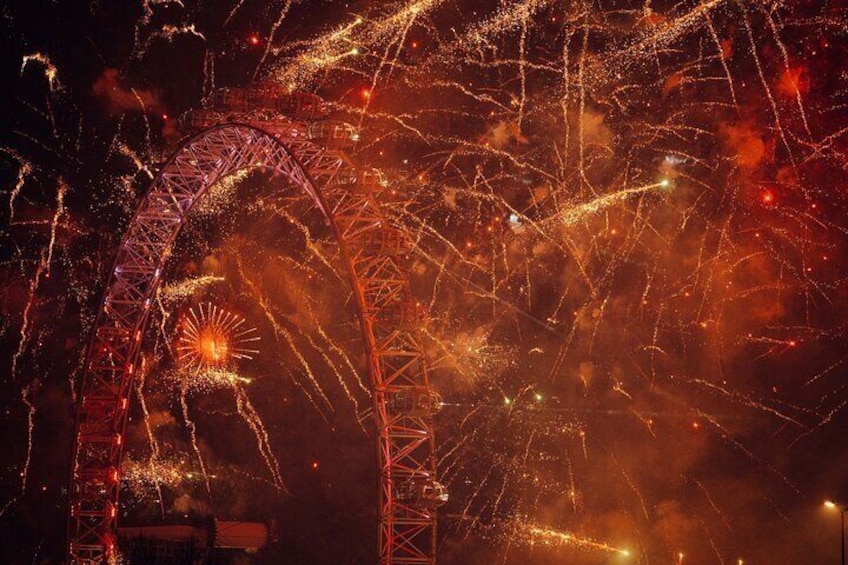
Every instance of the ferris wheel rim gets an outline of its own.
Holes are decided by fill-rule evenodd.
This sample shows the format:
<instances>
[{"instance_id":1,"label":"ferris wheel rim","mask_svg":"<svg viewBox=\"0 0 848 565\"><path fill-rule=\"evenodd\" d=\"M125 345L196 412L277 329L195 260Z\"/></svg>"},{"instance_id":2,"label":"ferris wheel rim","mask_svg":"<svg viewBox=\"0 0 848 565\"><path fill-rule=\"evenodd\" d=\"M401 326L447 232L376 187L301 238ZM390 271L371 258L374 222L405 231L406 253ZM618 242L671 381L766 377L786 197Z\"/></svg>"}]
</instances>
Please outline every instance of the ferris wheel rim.
<instances>
[{"instance_id":1,"label":"ferris wheel rim","mask_svg":"<svg viewBox=\"0 0 848 565\"><path fill-rule=\"evenodd\" d=\"M166 263L176 238L182 230L183 221L214 185L229 176L249 168L269 169L284 177L313 199L331 228L350 279L351 288L357 298L357 311L366 352L377 436L378 479L381 483L379 498L381 502L378 541L381 563L435 563L435 511L406 513L416 532L400 538L398 554L394 557L392 528L401 527L404 520L396 520L393 512L385 512L396 505L392 482L396 478L390 464L387 471L383 464L392 447L382 440L385 430L390 427L385 393L377 391L379 372L374 366L375 334L366 319L365 310L368 306L348 249L348 242L327 199L333 177L323 184L313 178L313 169L301 162L293 143L287 144L284 140L254 124L233 122L208 127L182 140L154 177L135 208L120 242L99 307L87 349L85 371L80 383L71 468L71 502L68 506L68 553L70 563L84 563L73 557L74 502L81 498L76 496L79 480L76 474L81 450L81 418L87 398L87 386L94 372L90 363L101 340L99 332L108 321L106 313L121 267L127 259L122 254L130 248L130 240L157 188L166 183L165 179L195 144L209 140L212 135L227 132L252 136L255 143L268 142L285 156L283 161L230 168L211 182L203 181L189 205L181 214L158 255L159 268L151 281L152 288L147 294L155 294L161 281L160 270ZM132 381L132 373L141 350L141 339L149 321L149 310L138 315L139 336L130 345L127 367L119 378ZM324 151L340 161L337 172L344 168L356 170L343 152L311 145L309 151ZM433 453L435 444L431 422L425 425L427 448ZM120 440L117 450L115 475L120 474L124 445ZM116 523L114 516L119 506L119 485L112 485L114 504L112 525ZM427 542L409 541L429 526L430 534ZM118 419L121 426L119 437L125 436L127 405ZM303 177L300 182L282 167L292 165ZM419 360L425 385L429 387L422 355ZM121 393L121 401L127 400L133 391L131 386ZM434 476L434 464L432 460L426 463ZM310 144L298 139L297 143L301 148ZM381 215L378 224L388 225ZM380 212L379 204L372 211ZM397 476L407 472L404 467ZM425 417L415 418L424 423Z\"/></svg>"}]
</instances>

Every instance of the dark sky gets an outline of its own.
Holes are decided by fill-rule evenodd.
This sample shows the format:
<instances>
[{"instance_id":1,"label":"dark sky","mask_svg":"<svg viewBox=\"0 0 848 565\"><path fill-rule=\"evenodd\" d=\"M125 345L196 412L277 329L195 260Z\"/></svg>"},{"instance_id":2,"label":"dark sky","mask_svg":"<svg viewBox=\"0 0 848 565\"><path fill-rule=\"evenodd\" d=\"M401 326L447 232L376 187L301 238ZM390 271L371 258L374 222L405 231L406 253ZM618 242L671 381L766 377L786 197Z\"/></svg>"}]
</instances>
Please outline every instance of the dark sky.
<instances>
[{"instance_id":1,"label":"dark sky","mask_svg":"<svg viewBox=\"0 0 848 565\"><path fill-rule=\"evenodd\" d=\"M392 181L384 208L417 245L410 262L412 284L429 317L421 328L435 386L448 403L438 419L439 468L452 497L440 513L440 563L806 564L834 562L838 549L838 516L821 508L824 498L848 500L846 349L846 172L848 10L839 2L491 0L395 1L7 1L0 2L0 373L4 454L0 468L0 562L53 563L61 557L73 403L88 335L115 248L153 171L180 143L176 117L221 87L264 79L322 95L339 118L360 128L361 140L348 153L358 165L380 167ZM277 521L281 540L256 563L366 563L375 561L376 474L362 350L334 244L313 212L278 180L254 173L220 189L183 231L171 257L158 312L145 339L146 373L131 410L121 523L152 523L219 518ZM189 381L172 349L187 313L208 301L239 315L263 337L257 354L231 366L262 425L288 491L274 486L270 464L231 383ZM207 493L185 415L196 425L199 450L214 479ZM150 474L150 425L160 456Z\"/></svg>"}]
</instances>

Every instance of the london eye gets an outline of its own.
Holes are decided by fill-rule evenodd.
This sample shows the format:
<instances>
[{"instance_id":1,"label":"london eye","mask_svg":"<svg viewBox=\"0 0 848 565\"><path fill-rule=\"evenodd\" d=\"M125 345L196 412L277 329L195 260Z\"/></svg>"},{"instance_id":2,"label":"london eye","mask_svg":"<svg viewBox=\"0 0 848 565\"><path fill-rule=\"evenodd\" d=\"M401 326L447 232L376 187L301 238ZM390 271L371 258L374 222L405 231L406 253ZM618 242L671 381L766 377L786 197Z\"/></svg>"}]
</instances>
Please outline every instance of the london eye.
<instances>
[{"instance_id":1,"label":"london eye","mask_svg":"<svg viewBox=\"0 0 848 565\"><path fill-rule=\"evenodd\" d=\"M371 391L378 467L378 551L380 564L430 564L436 560L436 508L447 500L446 488L437 481L433 418L443 402L430 385L420 342L415 333L423 315L413 296L405 269L405 257L411 249L402 232L388 221L380 209L380 194L390 186L381 170L357 168L342 152L359 139L354 126L328 119L328 110L319 97L299 92L287 92L275 85L259 84L249 88L226 88L216 93L207 108L189 112L180 119L183 130L190 133L158 173L137 208L117 252L91 338L77 412L68 522L68 558L73 565L108 563L117 555L117 524L122 459L129 402L143 336L166 261L188 215L214 184L244 170L266 169L285 179L310 198L334 234L356 302Z\"/></svg>"}]
</instances>

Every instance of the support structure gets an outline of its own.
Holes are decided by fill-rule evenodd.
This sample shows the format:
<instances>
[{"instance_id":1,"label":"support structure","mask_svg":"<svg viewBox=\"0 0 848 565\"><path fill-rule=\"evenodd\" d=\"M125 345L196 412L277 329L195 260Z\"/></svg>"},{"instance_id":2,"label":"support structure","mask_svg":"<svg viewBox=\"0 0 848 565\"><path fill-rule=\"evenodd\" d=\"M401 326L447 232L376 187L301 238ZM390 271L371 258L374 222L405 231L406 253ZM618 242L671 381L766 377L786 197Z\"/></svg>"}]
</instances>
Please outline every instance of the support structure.
<instances>
[{"instance_id":1,"label":"support structure","mask_svg":"<svg viewBox=\"0 0 848 565\"><path fill-rule=\"evenodd\" d=\"M378 196L389 185L380 171L355 169L339 149L359 137L351 127L318 120L326 117L320 99L309 95L279 93L274 86L259 86L249 89L229 89L216 94L214 108L190 114L183 124L201 131L183 143L159 172L139 205L120 246L93 331L78 403L68 517L68 560L72 565L93 565L113 562L118 554L116 534L124 434L135 368L152 304L172 245L192 208L216 182L241 171L258 167L273 170L296 188L306 193L323 213L338 242L357 305L370 378L379 470L379 500L378 548L380 565L435 564L436 555L436 507L448 499L446 491L436 480L433 416L442 405L439 397L431 388L416 331L422 314L412 295L404 265L409 246L401 231L391 225L379 209Z\"/></svg>"}]
</instances>

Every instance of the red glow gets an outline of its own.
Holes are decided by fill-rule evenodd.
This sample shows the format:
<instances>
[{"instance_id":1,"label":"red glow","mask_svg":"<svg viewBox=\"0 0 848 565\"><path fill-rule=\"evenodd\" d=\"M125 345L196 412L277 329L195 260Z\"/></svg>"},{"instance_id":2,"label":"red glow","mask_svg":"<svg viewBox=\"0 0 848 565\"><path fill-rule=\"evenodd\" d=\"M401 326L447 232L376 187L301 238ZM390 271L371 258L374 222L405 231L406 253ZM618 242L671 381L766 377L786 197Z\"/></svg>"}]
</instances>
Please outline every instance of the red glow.
<instances>
[{"instance_id":1,"label":"red glow","mask_svg":"<svg viewBox=\"0 0 848 565\"><path fill-rule=\"evenodd\" d=\"M775 199L774 194L770 191L767 190L762 192L761 196L761 200L763 204L773 204Z\"/></svg>"},{"instance_id":2,"label":"red glow","mask_svg":"<svg viewBox=\"0 0 848 565\"><path fill-rule=\"evenodd\" d=\"M367 88L362 88L360 93L361 97L365 100L370 100L372 93L371 89Z\"/></svg>"},{"instance_id":3,"label":"red glow","mask_svg":"<svg viewBox=\"0 0 848 565\"><path fill-rule=\"evenodd\" d=\"M248 43L252 46L256 46L260 44L260 39L258 35L254 34L248 37Z\"/></svg>"}]
</instances>

